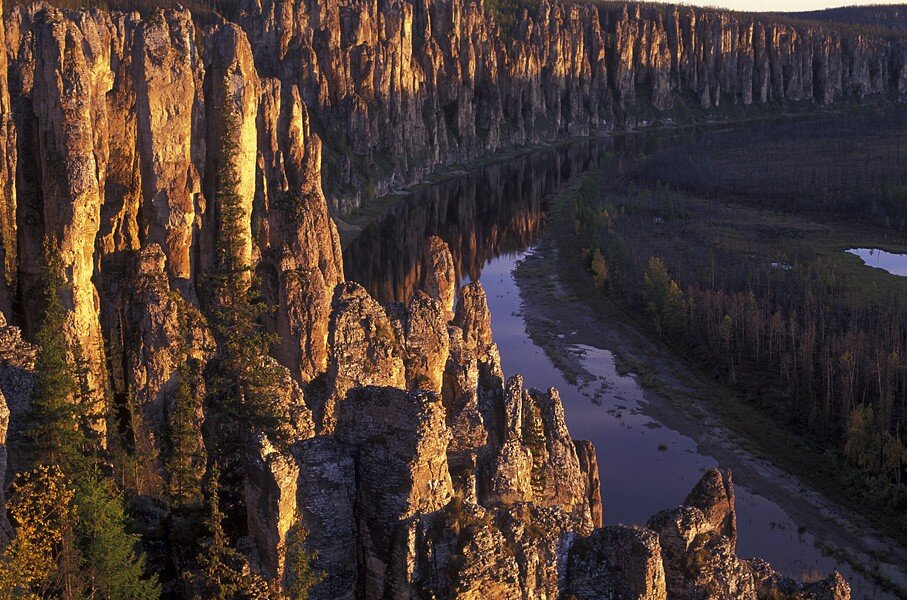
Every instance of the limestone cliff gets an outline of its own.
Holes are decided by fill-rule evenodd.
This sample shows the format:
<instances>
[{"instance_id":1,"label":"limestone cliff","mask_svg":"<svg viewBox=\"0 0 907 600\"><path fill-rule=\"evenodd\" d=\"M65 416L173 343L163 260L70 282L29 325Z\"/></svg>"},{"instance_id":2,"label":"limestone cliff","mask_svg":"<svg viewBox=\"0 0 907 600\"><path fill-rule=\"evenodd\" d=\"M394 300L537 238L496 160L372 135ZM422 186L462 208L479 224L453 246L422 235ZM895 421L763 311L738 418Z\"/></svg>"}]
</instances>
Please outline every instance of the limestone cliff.
<instances>
[{"instance_id":1,"label":"limestone cliff","mask_svg":"<svg viewBox=\"0 0 907 600\"><path fill-rule=\"evenodd\" d=\"M303 98L322 125L330 174L328 182L334 206L342 209L422 175L437 164L462 161L505 146L644 123L660 118L689 119L694 110L731 105L779 105L803 101L823 105L877 95L902 100L907 92L907 44L902 37L882 38L836 27L689 7L543 0L532 13L516 14L513 28L500 29L491 10L478 0L415 0L334 2L323 0L241 0L238 20L250 37L260 72L298 86Z\"/></svg>"}]
</instances>

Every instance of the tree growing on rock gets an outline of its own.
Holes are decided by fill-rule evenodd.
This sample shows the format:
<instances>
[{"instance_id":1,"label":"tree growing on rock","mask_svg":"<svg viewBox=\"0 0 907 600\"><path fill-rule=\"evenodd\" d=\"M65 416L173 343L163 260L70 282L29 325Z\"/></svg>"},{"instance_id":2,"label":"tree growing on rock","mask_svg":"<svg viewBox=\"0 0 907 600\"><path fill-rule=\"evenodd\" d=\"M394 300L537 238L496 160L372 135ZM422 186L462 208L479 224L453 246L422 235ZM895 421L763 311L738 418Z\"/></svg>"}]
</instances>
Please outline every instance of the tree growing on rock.
<instances>
[{"instance_id":1,"label":"tree growing on rock","mask_svg":"<svg viewBox=\"0 0 907 600\"><path fill-rule=\"evenodd\" d=\"M287 575L286 588L290 600L308 600L312 588L324 580L325 574L312 568L318 554L308 550L306 543L308 531L300 515L297 513L293 526L288 533L286 541L286 567Z\"/></svg>"},{"instance_id":2,"label":"tree growing on rock","mask_svg":"<svg viewBox=\"0 0 907 600\"><path fill-rule=\"evenodd\" d=\"M211 304L210 310L211 324L218 346L218 355L209 367L206 378L209 385L209 398L215 420L214 432L225 460L238 453L244 431L240 427L268 433L272 438L280 433L281 417L276 390L281 378L277 365L265 359L274 340L262 327L260 318L267 308L253 284L253 272L245 257L244 247L248 242L244 224L250 219L239 191L240 178L235 159L239 149L233 135L238 128L238 116L236 108L230 100L229 84L225 77L224 84L223 128L217 165L215 199L218 215L215 267L209 277Z\"/></svg>"},{"instance_id":3,"label":"tree growing on rock","mask_svg":"<svg viewBox=\"0 0 907 600\"><path fill-rule=\"evenodd\" d=\"M204 470L205 453L200 439L196 421L201 410L201 400L197 391L203 384L198 361L189 358L181 364L177 374L178 380L172 403L173 411L168 415L169 435L169 444L166 459L166 472L168 477L167 494L171 507L187 507L199 503L201 496L201 481Z\"/></svg>"},{"instance_id":4,"label":"tree growing on rock","mask_svg":"<svg viewBox=\"0 0 907 600\"><path fill-rule=\"evenodd\" d=\"M269 594L267 585L262 578L251 572L245 558L231 544L223 525L225 517L220 505L219 483L220 473L217 463L214 463L208 471L206 486L206 496L208 513L206 524L209 535L198 558L199 568L197 572L189 575L186 583L198 599L225 600L266 600Z\"/></svg>"},{"instance_id":5,"label":"tree growing on rock","mask_svg":"<svg viewBox=\"0 0 907 600\"><path fill-rule=\"evenodd\" d=\"M16 588L33 589L35 585L46 585L49 594L56 597L142 600L159 597L160 590L155 577L144 578L144 559L135 552L137 539L126 532L126 519L122 495L100 471L106 466L100 445L87 417L87 402L91 394L80 375L80 350L69 346L60 326L66 315L59 295L65 284L59 259L47 250L40 283L41 319L36 338L39 348L36 359L35 380L25 437L30 443L27 454L34 471L24 474L18 536L43 536L28 529L42 526L41 519L55 514L51 542L39 541L30 551L41 570L37 574L19 570L13 584ZM60 505L56 511L49 510L35 494L56 498ZM52 546L52 567L44 566L48 546Z\"/></svg>"},{"instance_id":6,"label":"tree growing on rock","mask_svg":"<svg viewBox=\"0 0 907 600\"><path fill-rule=\"evenodd\" d=\"M85 411L76 370L70 361L68 344L60 325L67 317L59 295L65 284L59 259L53 252L47 249L39 281L39 301L41 312L36 340L38 347L35 366L35 378L24 438L29 442L27 450L32 464L57 465L67 477L86 468L85 453L90 449L84 421Z\"/></svg>"}]
</instances>

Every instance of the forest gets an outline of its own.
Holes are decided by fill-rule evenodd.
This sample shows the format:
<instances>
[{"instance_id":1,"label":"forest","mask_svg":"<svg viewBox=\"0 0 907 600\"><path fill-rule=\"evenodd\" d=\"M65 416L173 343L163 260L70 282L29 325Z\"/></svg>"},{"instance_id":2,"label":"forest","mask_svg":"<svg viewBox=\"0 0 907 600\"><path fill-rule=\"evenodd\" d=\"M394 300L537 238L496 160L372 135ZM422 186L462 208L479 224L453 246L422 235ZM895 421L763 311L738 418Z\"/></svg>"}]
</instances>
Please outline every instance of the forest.
<instances>
[{"instance_id":1,"label":"forest","mask_svg":"<svg viewBox=\"0 0 907 600\"><path fill-rule=\"evenodd\" d=\"M907 251L905 185L907 123L901 113L889 116L807 121L723 133L646 156L611 158L598 172L588 177L573 198L574 225L584 259L599 292L642 316L650 330L710 376L721 379L751 404L771 414L781 426L806 433L815 444L848 462L858 475L850 483L903 519L907 498L907 431L907 279L869 268L844 250L855 247L874 247L896 252Z\"/></svg>"}]
</instances>

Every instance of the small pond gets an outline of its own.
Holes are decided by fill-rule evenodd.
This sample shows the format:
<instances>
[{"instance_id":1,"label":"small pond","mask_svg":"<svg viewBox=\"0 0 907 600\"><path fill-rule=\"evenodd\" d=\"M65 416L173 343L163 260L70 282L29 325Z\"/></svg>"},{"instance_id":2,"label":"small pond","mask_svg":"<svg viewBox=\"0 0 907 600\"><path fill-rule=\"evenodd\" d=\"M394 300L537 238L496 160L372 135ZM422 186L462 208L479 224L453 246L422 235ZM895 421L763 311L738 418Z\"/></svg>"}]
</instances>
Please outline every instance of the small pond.
<instances>
[{"instance_id":1,"label":"small pond","mask_svg":"<svg viewBox=\"0 0 907 600\"><path fill-rule=\"evenodd\" d=\"M878 249L858 248L853 249L848 249L846 252L857 256L862 259L865 265L870 267L884 270L893 275L907 277L907 253L893 253Z\"/></svg>"}]
</instances>

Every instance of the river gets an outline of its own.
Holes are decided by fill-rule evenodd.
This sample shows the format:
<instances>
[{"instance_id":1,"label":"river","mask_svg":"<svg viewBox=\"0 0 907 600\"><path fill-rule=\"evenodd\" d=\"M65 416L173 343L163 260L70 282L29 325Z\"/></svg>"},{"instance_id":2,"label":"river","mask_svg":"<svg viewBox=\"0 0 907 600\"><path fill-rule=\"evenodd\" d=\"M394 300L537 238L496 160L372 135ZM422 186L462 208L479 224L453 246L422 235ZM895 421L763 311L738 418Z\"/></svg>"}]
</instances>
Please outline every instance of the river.
<instances>
[{"instance_id":1,"label":"river","mask_svg":"<svg viewBox=\"0 0 907 600\"><path fill-rule=\"evenodd\" d=\"M480 280L486 291L492 316L492 327L506 376L522 374L528 387L556 387L560 392L572 437L593 441L601 468L605 524L642 524L657 511L679 505L707 467L720 466L719 461L702 450L696 440L668 426L651 407L649 393L643 390L634 376L619 375L610 349L579 345L571 347L587 374L571 383L529 335L524 318L524 301L513 273L518 264L535 251L535 243L544 225L545 200L551 193L610 153L645 152L700 132L621 136L545 149L417 189L359 234L343 252L347 278L361 283L380 301L407 301L420 277L420 258L426 237L437 234L449 244L462 281ZM763 557L784 574L811 577L838 569L851 583L855 598L895 598L814 544L816 540L779 505L737 483L738 551L742 557Z\"/></svg>"}]
</instances>

